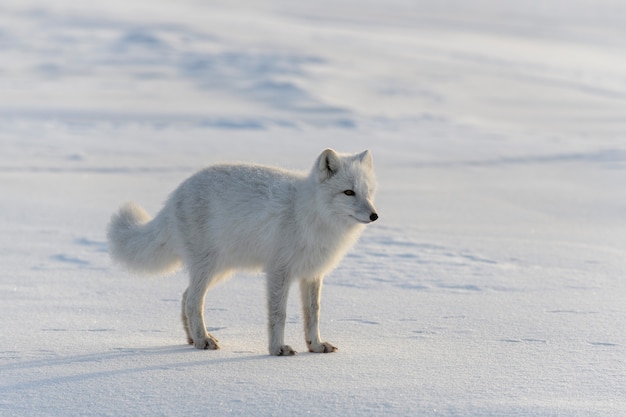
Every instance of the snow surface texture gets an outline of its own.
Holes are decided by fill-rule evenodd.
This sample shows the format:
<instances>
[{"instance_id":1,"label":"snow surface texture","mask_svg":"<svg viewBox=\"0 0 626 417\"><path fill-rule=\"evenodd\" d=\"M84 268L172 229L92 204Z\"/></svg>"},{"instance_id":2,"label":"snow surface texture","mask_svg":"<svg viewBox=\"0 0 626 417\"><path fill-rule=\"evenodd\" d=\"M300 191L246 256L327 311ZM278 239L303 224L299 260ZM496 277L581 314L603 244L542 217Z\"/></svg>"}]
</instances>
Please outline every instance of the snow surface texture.
<instances>
[{"instance_id":1,"label":"snow surface texture","mask_svg":"<svg viewBox=\"0 0 626 417\"><path fill-rule=\"evenodd\" d=\"M626 47L626 7L623 1L598 0L460 1L385 0L253 1L120 1L92 2L3 0L0 6L0 380L0 416L138 416L275 415L626 416ZM379 180L379 221L369 226L362 239L324 283L321 333L340 350L326 355L305 353L297 288L291 294L285 340L302 353L289 359L268 356L263 278L242 274L210 291L206 306L209 329L222 343L222 351L198 351L187 345L179 317L179 301L186 284L186 274L150 279L133 276L110 264L104 235L109 216L126 200L135 200L154 214L177 183L209 163L238 160L307 169L325 146L351 153L371 148Z\"/></svg>"}]
</instances>

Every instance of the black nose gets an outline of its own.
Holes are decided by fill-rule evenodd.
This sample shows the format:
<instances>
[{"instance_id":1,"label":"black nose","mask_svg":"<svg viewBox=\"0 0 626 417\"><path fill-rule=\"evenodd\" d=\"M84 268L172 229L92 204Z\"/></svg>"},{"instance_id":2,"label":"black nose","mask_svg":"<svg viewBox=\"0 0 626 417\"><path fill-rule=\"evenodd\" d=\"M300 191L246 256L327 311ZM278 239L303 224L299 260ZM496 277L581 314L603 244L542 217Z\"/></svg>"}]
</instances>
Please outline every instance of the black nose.
<instances>
[{"instance_id":1,"label":"black nose","mask_svg":"<svg viewBox=\"0 0 626 417\"><path fill-rule=\"evenodd\" d=\"M372 213L369 218L370 218L370 222L371 220L372 222L377 220L378 219L378 215L376 213Z\"/></svg>"}]
</instances>

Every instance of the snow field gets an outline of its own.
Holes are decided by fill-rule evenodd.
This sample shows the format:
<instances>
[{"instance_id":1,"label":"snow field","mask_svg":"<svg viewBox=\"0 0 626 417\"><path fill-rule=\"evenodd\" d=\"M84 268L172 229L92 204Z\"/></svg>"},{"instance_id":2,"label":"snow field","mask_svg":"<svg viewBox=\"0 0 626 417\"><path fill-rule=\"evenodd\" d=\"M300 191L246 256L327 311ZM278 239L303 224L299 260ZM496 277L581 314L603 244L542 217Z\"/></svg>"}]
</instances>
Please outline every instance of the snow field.
<instances>
[{"instance_id":1,"label":"snow field","mask_svg":"<svg viewBox=\"0 0 626 417\"><path fill-rule=\"evenodd\" d=\"M624 340L626 163L624 109L623 5L611 1L570 3L566 10L557 1L530 2L520 6L490 1L464 2L323 2L315 6L283 2L111 2L89 7L71 2L9 2L1 5L0 34L0 274L0 415L46 416L227 415L324 415L575 416L626 415ZM324 283L321 335L340 348L335 355L306 354L297 288L290 295L286 341L301 353L291 359L268 356L263 277L242 273L208 293L207 324L223 346L219 352L197 351L186 345L178 314L186 273L146 279L123 272L109 261L104 233L108 218L121 203L134 199L154 215L170 191L190 174L210 163L241 160L306 170L325 146L350 153L371 148L380 185L376 205L381 217Z\"/></svg>"}]
</instances>

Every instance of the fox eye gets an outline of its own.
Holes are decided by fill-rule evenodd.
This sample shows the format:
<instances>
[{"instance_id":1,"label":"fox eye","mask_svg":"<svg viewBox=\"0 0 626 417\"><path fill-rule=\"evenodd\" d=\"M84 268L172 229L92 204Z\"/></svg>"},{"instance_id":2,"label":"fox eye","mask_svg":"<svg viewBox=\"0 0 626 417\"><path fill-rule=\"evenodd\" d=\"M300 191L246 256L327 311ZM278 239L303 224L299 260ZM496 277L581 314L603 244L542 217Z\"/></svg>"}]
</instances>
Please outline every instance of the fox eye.
<instances>
[{"instance_id":1,"label":"fox eye","mask_svg":"<svg viewBox=\"0 0 626 417\"><path fill-rule=\"evenodd\" d=\"M350 190L345 190L343 193L348 196L355 196L355 192L354 191L349 189Z\"/></svg>"}]
</instances>

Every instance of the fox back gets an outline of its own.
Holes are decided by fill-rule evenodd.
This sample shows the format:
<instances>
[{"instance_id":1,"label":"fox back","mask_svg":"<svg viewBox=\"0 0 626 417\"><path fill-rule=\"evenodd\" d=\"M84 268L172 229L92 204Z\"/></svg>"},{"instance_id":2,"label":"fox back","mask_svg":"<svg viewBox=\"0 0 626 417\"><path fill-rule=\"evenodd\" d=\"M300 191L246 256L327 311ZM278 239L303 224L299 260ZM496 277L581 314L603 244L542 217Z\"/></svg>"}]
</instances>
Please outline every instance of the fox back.
<instances>
[{"instance_id":1,"label":"fox back","mask_svg":"<svg viewBox=\"0 0 626 417\"><path fill-rule=\"evenodd\" d=\"M322 274L335 265L345 251L356 239L364 224L371 222L375 211L372 201L375 185L369 153L356 156L340 156L331 150L320 156L313 170L307 174L254 165L220 165L208 168L191 177L174 192L166 206L177 233L183 254L188 253L185 262L195 262L194 255L203 256L208 253L215 253L223 269L287 269L295 276Z\"/></svg>"}]
</instances>

